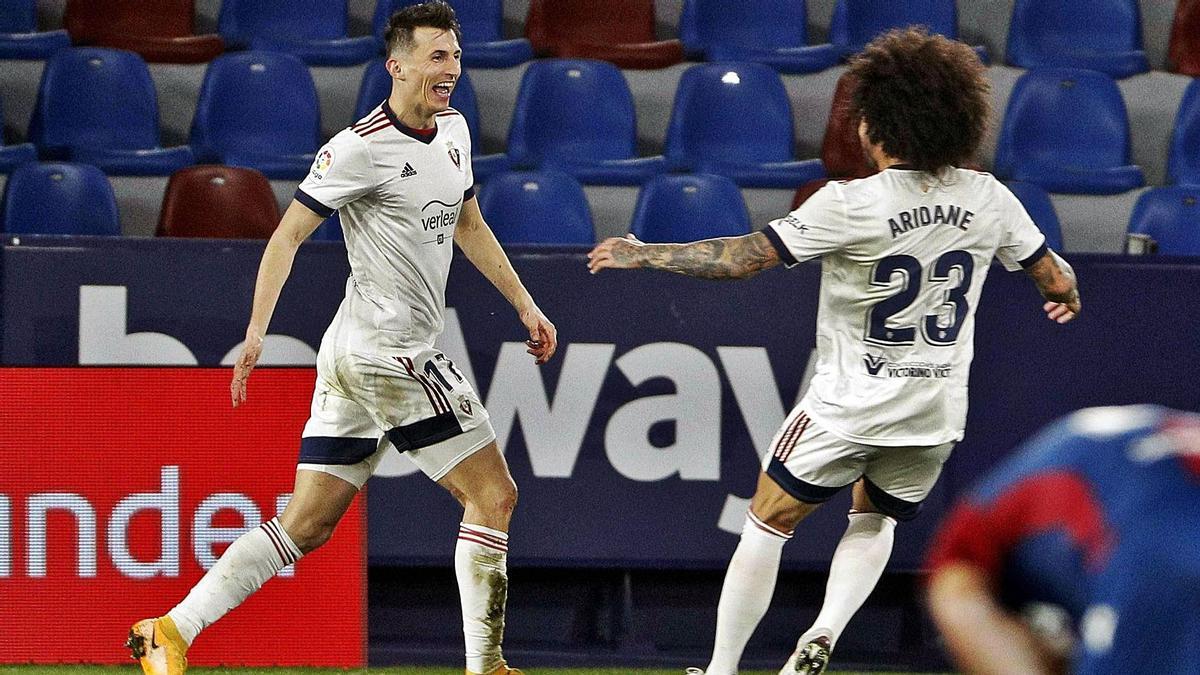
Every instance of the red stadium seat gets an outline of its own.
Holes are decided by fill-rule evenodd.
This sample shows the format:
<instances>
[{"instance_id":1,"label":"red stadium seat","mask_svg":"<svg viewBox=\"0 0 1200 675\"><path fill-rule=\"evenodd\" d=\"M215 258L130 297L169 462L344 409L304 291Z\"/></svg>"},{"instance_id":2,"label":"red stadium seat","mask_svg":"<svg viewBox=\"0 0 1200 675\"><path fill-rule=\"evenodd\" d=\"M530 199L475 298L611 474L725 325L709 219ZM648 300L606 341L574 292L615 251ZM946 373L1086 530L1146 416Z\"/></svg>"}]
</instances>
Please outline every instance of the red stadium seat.
<instances>
[{"instance_id":1,"label":"red stadium seat","mask_svg":"<svg viewBox=\"0 0 1200 675\"><path fill-rule=\"evenodd\" d=\"M209 61L224 51L225 45L221 37L215 34L194 35L194 0L158 0L151 9L144 0L68 0L64 16L64 23L74 43L78 45L92 45L129 50L139 53L146 61L172 63L197 63Z\"/></svg>"},{"instance_id":2,"label":"red stadium seat","mask_svg":"<svg viewBox=\"0 0 1200 675\"><path fill-rule=\"evenodd\" d=\"M796 190L791 209L795 209L830 180L860 178L872 175L877 172L866 162L858 135L859 118L851 110L853 87L853 78L847 72L838 79L822 144L821 155L822 163L829 178L820 179L806 183Z\"/></svg>"},{"instance_id":3,"label":"red stadium seat","mask_svg":"<svg viewBox=\"0 0 1200 675\"><path fill-rule=\"evenodd\" d=\"M876 171L866 162L858 134L859 119L851 110L854 82L852 77L846 72L837 81L829 117L822 144L821 159L827 174L832 178L860 178L872 175Z\"/></svg>"},{"instance_id":4,"label":"red stadium seat","mask_svg":"<svg viewBox=\"0 0 1200 675\"><path fill-rule=\"evenodd\" d=\"M261 172L250 168L216 165L200 165L179 170L171 176L166 189L157 229L156 236L258 239L266 239L271 236L280 218L278 206L269 182Z\"/></svg>"},{"instance_id":5,"label":"red stadium seat","mask_svg":"<svg viewBox=\"0 0 1200 675\"><path fill-rule=\"evenodd\" d=\"M604 4L602 12L594 0L531 0L526 27L526 35L539 55L572 58L590 58L608 61L623 68L638 69L663 68L683 61L683 47L679 40L658 41L655 37L655 16L653 0L611 0Z\"/></svg>"},{"instance_id":6,"label":"red stadium seat","mask_svg":"<svg viewBox=\"0 0 1200 675\"><path fill-rule=\"evenodd\" d=\"M1169 43L1168 56L1169 68L1174 72L1193 77L1200 77L1200 0L1179 0L1176 10Z\"/></svg>"}]
</instances>

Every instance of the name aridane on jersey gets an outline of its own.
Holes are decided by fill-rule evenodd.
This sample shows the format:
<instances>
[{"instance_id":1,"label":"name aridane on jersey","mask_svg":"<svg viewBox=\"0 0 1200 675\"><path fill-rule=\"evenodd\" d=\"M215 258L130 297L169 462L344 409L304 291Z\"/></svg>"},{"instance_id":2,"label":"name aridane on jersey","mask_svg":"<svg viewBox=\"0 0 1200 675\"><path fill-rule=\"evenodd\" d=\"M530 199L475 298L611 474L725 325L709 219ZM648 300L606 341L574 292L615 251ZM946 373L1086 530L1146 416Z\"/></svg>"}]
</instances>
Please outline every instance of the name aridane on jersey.
<instances>
[{"instance_id":1,"label":"name aridane on jersey","mask_svg":"<svg viewBox=\"0 0 1200 675\"><path fill-rule=\"evenodd\" d=\"M474 196L470 157L471 143L465 119L454 109L436 115L433 130L414 130L402 125L385 102L357 123L337 134L319 153L311 171L296 191L296 199L323 217L339 211L351 270L346 296L324 338L356 352L391 353L416 344L431 345L443 327L446 281L452 256L454 232L463 203Z\"/></svg>"},{"instance_id":2,"label":"name aridane on jersey","mask_svg":"<svg viewBox=\"0 0 1200 675\"><path fill-rule=\"evenodd\" d=\"M968 372L973 353L974 313L993 257L1011 271L1033 263L1045 254L1045 240L1014 195L990 174L952 168L935 177L918 171L891 168L866 179L829 183L788 216L771 222L765 231L788 266L820 257L823 271L818 313L816 373L801 405L821 425L846 440L877 445L934 445L961 439L966 417Z\"/></svg>"}]
</instances>

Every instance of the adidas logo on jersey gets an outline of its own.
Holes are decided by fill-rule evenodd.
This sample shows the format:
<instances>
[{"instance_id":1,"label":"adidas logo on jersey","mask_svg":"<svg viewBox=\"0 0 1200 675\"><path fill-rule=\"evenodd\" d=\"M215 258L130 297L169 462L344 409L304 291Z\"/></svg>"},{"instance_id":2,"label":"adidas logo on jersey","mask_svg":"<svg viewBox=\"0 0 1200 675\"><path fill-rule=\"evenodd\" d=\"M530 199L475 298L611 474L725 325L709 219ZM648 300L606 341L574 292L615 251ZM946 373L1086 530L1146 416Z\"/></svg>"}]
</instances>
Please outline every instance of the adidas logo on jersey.
<instances>
[{"instance_id":1,"label":"adidas logo on jersey","mask_svg":"<svg viewBox=\"0 0 1200 675\"><path fill-rule=\"evenodd\" d=\"M412 164L406 162L404 166L400 175L401 178L409 178L417 175L417 171L410 165Z\"/></svg>"}]
</instances>

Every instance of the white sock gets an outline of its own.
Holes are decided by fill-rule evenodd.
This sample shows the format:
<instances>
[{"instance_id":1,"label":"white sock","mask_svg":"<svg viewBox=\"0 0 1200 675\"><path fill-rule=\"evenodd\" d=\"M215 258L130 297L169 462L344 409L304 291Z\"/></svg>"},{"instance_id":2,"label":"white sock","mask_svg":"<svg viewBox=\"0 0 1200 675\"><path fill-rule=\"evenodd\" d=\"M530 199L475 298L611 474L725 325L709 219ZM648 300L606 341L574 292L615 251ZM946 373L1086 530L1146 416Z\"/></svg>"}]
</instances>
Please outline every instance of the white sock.
<instances>
[{"instance_id":1,"label":"white sock","mask_svg":"<svg viewBox=\"0 0 1200 675\"><path fill-rule=\"evenodd\" d=\"M745 646L767 610L774 592L783 546L792 536L776 530L757 518L752 512L748 512L739 543L729 563L718 606L716 633L712 658L705 671L707 675L733 675L736 671Z\"/></svg>"},{"instance_id":2,"label":"white sock","mask_svg":"<svg viewBox=\"0 0 1200 675\"><path fill-rule=\"evenodd\" d=\"M503 637L508 582L506 570L506 559L508 547L508 533L475 524L461 523L455 553L455 568L461 601L466 652L466 668L475 673L490 673L502 663L501 645Z\"/></svg>"},{"instance_id":3,"label":"white sock","mask_svg":"<svg viewBox=\"0 0 1200 675\"><path fill-rule=\"evenodd\" d=\"M199 632L239 605L282 568L297 561L302 555L276 517L246 532L233 542L215 564L192 589L185 599L169 612L168 616L174 621L183 639L190 645Z\"/></svg>"},{"instance_id":4,"label":"white sock","mask_svg":"<svg viewBox=\"0 0 1200 675\"><path fill-rule=\"evenodd\" d=\"M833 556L822 609L811 627L801 638L802 642L820 633L829 634L832 645L836 643L852 616L862 605L875 587L891 555L894 539L895 519L882 514L851 512L847 528Z\"/></svg>"}]
</instances>

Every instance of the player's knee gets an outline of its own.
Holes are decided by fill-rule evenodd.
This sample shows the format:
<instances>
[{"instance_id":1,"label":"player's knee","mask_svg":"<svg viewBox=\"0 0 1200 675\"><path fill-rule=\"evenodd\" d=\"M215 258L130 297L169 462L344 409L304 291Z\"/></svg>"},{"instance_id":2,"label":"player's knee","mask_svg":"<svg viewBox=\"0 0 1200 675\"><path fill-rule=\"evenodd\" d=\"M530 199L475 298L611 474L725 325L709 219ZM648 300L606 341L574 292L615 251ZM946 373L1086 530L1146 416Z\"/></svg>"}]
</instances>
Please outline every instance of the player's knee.
<instances>
[{"instance_id":1,"label":"player's knee","mask_svg":"<svg viewBox=\"0 0 1200 675\"><path fill-rule=\"evenodd\" d=\"M336 521L331 522L315 519L308 519L294 523L292 527L288 528L288 532L296 546L302 553L307 554L317 549L329 540L334 532Z\"/></svg>"},{"instance_id":2,"label":"player's knee","mask_svg":"<svg viewBox=\"0 0 1200 675\"><path fill-rule=\"evenodd\" d=\"M482 512L493 517L508 517L514 511L518 496L516 485L509 481L505 481L480 492L474 500L474 506Z\"/></svg>"}]
</instances>

